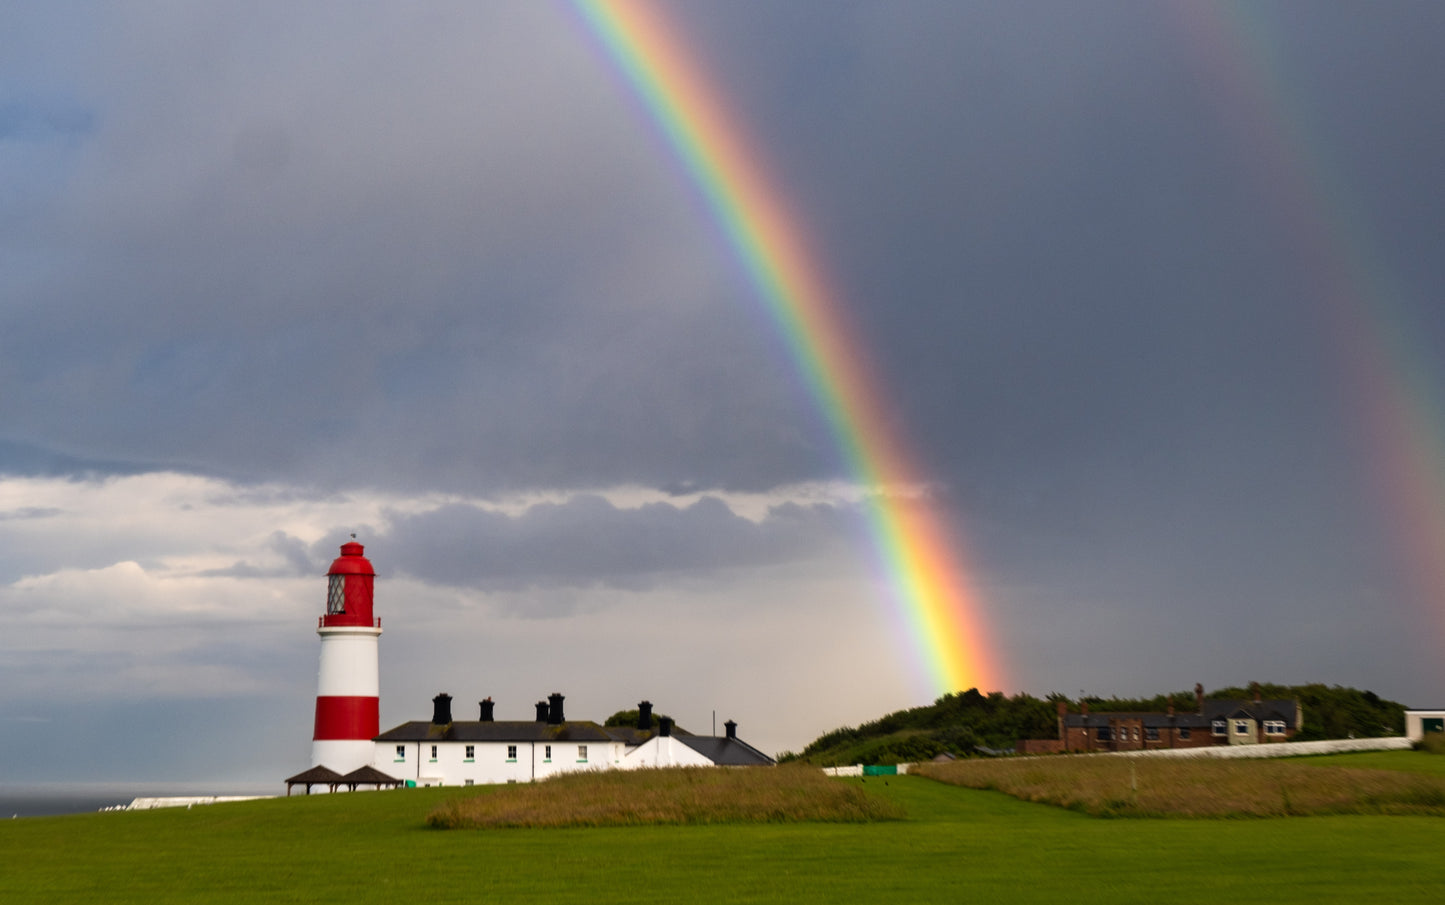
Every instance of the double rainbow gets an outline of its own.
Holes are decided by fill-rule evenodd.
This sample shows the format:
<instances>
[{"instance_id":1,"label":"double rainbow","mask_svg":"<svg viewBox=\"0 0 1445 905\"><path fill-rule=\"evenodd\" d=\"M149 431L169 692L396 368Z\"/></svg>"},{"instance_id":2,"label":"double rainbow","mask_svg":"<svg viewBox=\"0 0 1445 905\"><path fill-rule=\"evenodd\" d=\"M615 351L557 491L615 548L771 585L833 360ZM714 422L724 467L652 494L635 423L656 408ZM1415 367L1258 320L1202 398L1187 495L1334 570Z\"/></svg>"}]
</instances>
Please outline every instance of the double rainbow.
<instances>
[{"instance_id":1,"label":"double rainbow","mask_svg":"<svg viewBox=\"0 0 1445 905\"><path fill-rule=\"evenodd\" d=\"M936 693L994 686L999 677L989 655L979 602L962 559L962 547L943 517L918 495L898 492L925 483L890 423L863 348L846 327L843 305L807 246L805 234L787 209L742 128L695 65L679 34L650 3L639 0L571 0L576 11L639 99L690 177L784 339L796 369L825 418L854 480L870 490L865 506L869 529L896 611L905 622L919 659L917 666Z\"/></svg>"}]
</instances>

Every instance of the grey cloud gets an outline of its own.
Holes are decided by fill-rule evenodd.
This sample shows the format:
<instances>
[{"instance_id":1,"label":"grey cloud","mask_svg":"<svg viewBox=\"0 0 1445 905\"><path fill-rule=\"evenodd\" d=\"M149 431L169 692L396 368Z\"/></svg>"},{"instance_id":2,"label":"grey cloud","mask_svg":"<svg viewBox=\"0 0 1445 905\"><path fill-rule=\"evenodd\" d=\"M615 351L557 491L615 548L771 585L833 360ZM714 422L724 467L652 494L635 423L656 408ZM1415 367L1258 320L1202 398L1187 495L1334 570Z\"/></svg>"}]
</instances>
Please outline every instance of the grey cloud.
<instances>
[{"instance_id":1,"label":"grey cloud","mask_svg":"<svg viewBox=\"0 0 1445 905\"><path fill-rule=\"evenodd\" d=\"M777 564L813 556L847 534L853 515L830 506L779 506L758 524L736 514L722 501L708 496L684 507L658 502L624 510L598 496L580 495L565 502L534 505L515 517L459 503L421 514L393 517L380 542L398 570L427 582L485 589L512 590L533 587L612 587L643 591L666 581L697 580L722 570Z\"/></svg>"},{"instance_id":2,"label":"grey cloud","mask_svg":"<svg viewBox=\"0 0 1445 905\"><path fill-rule=\"evenodd\" d=\"M50 518L62 514L63 510L52 507L22 507L14 510L0 510L0 521L20 521L36 519Z\"/></svg>"}]
</instances>

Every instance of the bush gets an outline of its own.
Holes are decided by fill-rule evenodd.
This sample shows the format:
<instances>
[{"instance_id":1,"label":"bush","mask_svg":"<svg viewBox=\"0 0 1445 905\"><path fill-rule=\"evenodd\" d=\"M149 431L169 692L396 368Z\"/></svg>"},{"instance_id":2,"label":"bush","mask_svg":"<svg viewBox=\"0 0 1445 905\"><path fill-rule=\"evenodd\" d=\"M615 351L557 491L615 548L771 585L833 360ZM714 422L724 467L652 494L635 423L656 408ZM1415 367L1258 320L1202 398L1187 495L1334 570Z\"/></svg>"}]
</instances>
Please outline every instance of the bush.
<instances>
[{"instance_id":1,"label":"bush","mask_svg":"<svg viewBox=\"0 0 1445 905\"><path fill-rule=\"evenodd\" d=\"M1439 732L1429 732L1424 734L1423 739L1415 743L1413 747L1418 750L1433 754L1445 754L1445 733Z\"/></svg>"}]
</instances>

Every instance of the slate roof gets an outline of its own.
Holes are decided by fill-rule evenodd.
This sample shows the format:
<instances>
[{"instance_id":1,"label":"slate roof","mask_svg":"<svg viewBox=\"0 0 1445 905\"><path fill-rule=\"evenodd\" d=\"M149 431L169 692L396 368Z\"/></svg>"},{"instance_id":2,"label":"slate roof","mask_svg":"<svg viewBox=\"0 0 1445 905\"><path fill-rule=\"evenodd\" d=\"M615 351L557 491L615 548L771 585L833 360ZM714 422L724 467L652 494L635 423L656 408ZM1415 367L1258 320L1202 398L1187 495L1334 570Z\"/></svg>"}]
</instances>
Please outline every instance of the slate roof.
<instances>
[{"instance_id":1,"label":"slate roof","mask_svg":"<svg viewBox=\"0 0 1445 905\"><path fill-rule=\"evenodd\" d=\"M591 721L569 721L557 724L535 721L456 721L442 726L426 721L410 721L380 734L373 739L380 742L400 741L523 742L552 742L567 741L590 742L623 741L627 739L613 735L611 730Z\"/></svg>"},{"instance_id":2,"label":"slate roof","mask_svg":"<svg viewBox=\"0 0 1445 905\"><path fill-rule=\"evenodd\" d=\"M1298 709L1297 702L1293 700L1261 700L1258 704L1251 700L1212 700L1206 699L1204 703L1204 714L1209 720L1243 718L1252 719L1261 722L1269 720L1283 721L1288 729L1298 729L1297 719Z\"/></svg>"},{"instance_id":3,"label":"slate roof","mask_svg":"<svg viewBox=\"0 0 1445 905\"><path fill-rule=\"evenodd\" d=\"M765 766L774 764L773 759L737 738L705 736L673 735L677 741L721 766Z\"/></svg>"},{"instance_id":4,"label":"slate roof","mask_svg":"<svg viewBox=\"0 0 1445 905\"><path fill-rule=\"evenodd\" d=\"M1209 728L1210 720L1194 712L1177 713L1172 719L1167 713L1145 712L1103 712L1084 715L1072 713L1065 715L1065 726L1071 728L1093 728L1110 726L1113 721L1121 719L1138 719L1144 727L1165 729L1171 726L1185 728Z\"/></svg>"},{"instance_id":5,"label":"slate roof","mask_svg":"<svg viewBox=\"0 0 1445 905\"><path fill-rule=\"evenodd\" d=\"M632 725L623 727L603 727L605 731L615 740L624 742L629 745L634 746L641 745L656 735L658 730L641 730ZM688 733L678 731L674 726L673 731L673 736L680 736Z\"/></svg>"},{"instance_id":6,"label":"slate roof","mask_svg":"<svg viewBox=\"0 0 1445 905\"><path fill-rule=\"evenodd\" d=\"M1143 727L1164 729L1171 726L1193 728L1209 728L1213 720L1220 719L1249 718L1260 722L1271 720L1283 721L1288 729L1298 729L1297 704L1292 700L1263 700L1257 704L1251 700L1217 700L1205 699L1202 714L1193 712L1179 712L1171 719L1166 713L1148 712L1104 712L1085 714L1070 713L1065 715L1065 726L1071 728L1092 728L1109 726L1114 719L1141 719Z\"/></svg>"}]
</instances>

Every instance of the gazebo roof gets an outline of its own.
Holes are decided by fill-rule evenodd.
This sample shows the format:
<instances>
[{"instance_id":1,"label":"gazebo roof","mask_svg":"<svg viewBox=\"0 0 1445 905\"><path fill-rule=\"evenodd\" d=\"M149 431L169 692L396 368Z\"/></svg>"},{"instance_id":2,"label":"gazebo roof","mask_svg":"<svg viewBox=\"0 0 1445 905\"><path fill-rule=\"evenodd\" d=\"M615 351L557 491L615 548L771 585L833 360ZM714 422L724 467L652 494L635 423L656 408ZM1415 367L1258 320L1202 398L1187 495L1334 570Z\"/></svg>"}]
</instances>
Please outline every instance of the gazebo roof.
<instances>
[{"instance_id":1,"label":"gazebo roof","mask_svg":"<svg viewBox=\"0 0 1445 905\"><path fill-rule=\"evenodd\" d=\"M344 775L337 778L336 782L350 785L401 785L403 781L390 776L368 765L360 767Z\"/></svg>"},{"instance_id":2,"label":"gazebo roof","mask_svg":"<svg viewBox=\"0 0 1445 905\"><path fill-rule=\"evenodd\" d=\"M344 778L335 771L322 765L318 765L284 780L289 784L301 784L306 783L315 784L339 782Z\"/></svg>"}]
</instances>

